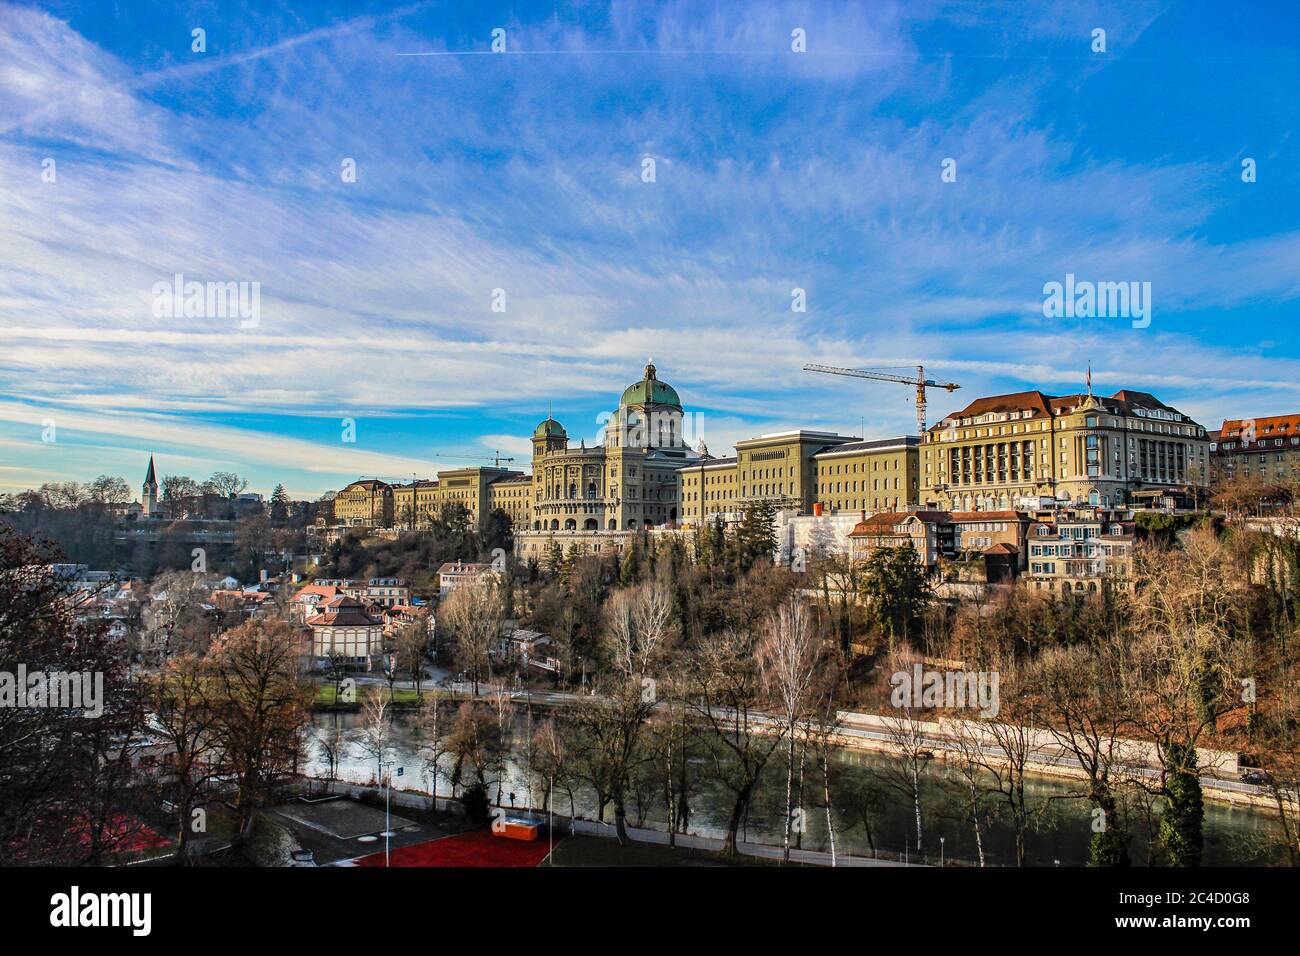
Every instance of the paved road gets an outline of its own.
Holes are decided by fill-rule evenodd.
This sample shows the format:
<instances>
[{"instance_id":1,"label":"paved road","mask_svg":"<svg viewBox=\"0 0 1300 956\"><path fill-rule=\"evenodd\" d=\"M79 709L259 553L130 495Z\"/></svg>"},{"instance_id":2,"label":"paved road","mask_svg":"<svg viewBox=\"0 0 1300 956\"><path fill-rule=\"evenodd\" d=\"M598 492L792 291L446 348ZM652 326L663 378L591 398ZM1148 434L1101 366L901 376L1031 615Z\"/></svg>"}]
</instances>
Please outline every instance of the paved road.
<instances>
[{"instance_id":1,"label":"paved road","mask_svg":"<svg viewBox=\"0 0 1300 956\"><path fill-rule=\"evenodd\" d=\"M841 853L836 855L835 865L845 867L889 867L922 866L899 861L850 856ZM720 852L724 841L721 839L678 833L675 840L676 846ZM579 819L574 822L574 829L581 834L615 839L616 829L613 823ZM782 858L782 847L741 841L737 845L737 851L745 855L778 860ZM790 852L791 861L822 866L831 866L830 852L792 848ZM630 840L668 846L669 834L658 830L626 827ZM557 823L557 832L567 828Z\"/></svg>"}]
</instances>

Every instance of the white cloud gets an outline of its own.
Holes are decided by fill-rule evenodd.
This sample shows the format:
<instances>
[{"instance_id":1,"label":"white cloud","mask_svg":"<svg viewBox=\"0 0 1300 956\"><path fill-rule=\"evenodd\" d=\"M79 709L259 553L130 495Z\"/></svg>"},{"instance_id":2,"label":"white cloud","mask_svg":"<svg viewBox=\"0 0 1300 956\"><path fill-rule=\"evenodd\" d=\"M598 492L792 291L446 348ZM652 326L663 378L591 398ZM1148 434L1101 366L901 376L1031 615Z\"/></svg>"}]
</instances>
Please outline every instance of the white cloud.
<instances>
[{"instance_id":1,"label":"white cloud","mask_svg":"<svg viewBox=\"0 0 1300 956\"><path fill-rule=\"evenodd\" d=\"M914 36L936 11L907 5L658 7L615 4L599 34L557 20L518 26L520 49L647 49L643 57L404 58L393 53L441 44L394 23L381 32L366 17L265 42L243 52L137 73L48 14L7 6L0 33L0 219L0 384L11 416L52 405L98 434L137 436L325 473L408 474L430 463L185 421L195 412L364 417L449 409L542 409L552 397L588 409L610 404L651 353L691 408L704 409L726 445L757 430L801 425L903 431L911 420L906 388L816 381L801 364L920 365L963 382L962 393L932 398L931 419L947 399L1078 380L1091 357L1096 380L1168 391L1211 411L1214 397L1290 402L1297 362L1242 354L1239 342L1208 343L1182 314L1300 298L1300 275L1276 266L1300 257L1300 231L1215 242L1201 227L1224 209L1216 164L1196 158L1145 164L1101 158L1035 114L1070 59L1017 60L1022 35L1069 46L1084 12L1054 18L1007 7L1007 30L990 37L989 58L1005 57L1003 78L951 104L952 64L924 54ZM1050 326L1041 316L1041 284L1066 273L1154 283L1156 324L1141 338L1121 326ZM262 323L249 331L230 320L155 319L149 289L172 276L262 283ZM1146 7L1113 15L1112 37L1130 48L1159 11ZM58 183L39 181L48 137L60 143ZM792 25L805 26L814 57L785 57ZM527 435L478 438L483 447L525 454ZM648 152L662 159L656 184L639 181L639 159ZM940 184L938 160L959 156L959 182ZM339 160L357 158L358 182L341 183ZM807 289L809 312L790 312L792 287ZM495 288L507 291L507 312L490 311ZM703 53L745 50L741 65ZM951 28L967 27L951 10L939 9ZM568 422L576 439L597 432Z\"/></svg>"}]
</instances>

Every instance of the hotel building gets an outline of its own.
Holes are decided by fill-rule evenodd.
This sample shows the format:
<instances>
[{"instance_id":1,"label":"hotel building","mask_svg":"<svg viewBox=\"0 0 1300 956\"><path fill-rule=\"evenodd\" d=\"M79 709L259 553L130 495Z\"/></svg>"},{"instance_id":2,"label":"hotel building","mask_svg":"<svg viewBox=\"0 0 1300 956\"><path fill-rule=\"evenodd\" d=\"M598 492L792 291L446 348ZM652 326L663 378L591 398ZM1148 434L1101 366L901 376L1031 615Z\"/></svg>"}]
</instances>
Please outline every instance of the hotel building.
<instances>
[{"instance_id":1,"label":"hotel building","mask_svg":"<svg viewBox=\"0 0 1300 956\"><path fill-rule=\"evenodd\" d=\"M1034 391L980 398L928 430L922 452L922 497L926 507L969 511L1036 507L1042 498L1103 507L1125 507L1173 494L1195 497L1209 485L1209 436L1201 425L1146 392L1122 390L1107 398L1084 394L1057 397Z\"/></svg>"},{"instance_id":2,"label":"hotel building","mask_svg":"<svg viewBox=\"0 0 1300 956\"><path fill-rule=\"evenodd\" d=\"M1236 480L1268 482L1300 480L1300 415L1283 415L1249 419L1224 420L1218 433L1211 433L1211 479L1214 484Z\"/></svg>"}]
</instances>

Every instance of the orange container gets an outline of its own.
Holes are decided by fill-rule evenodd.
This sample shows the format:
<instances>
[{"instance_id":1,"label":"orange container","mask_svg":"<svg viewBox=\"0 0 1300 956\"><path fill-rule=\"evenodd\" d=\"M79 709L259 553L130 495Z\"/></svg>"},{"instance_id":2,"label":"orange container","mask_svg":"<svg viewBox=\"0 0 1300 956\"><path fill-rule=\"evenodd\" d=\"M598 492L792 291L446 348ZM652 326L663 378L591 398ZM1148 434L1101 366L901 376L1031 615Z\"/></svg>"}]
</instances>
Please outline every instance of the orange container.
<instances>
[{"instance_id":1,"label":"orange container","mask_svg":"<svg viewBox=\"0 0 1300 956\"><path fill-rule=\"evenodd\" d=\"M532 842L538 840L542 829L541 824L525 820L506 818L503 823L493 824L492 831L495 836L527 842Z\"/></svg>"}]
</instances>

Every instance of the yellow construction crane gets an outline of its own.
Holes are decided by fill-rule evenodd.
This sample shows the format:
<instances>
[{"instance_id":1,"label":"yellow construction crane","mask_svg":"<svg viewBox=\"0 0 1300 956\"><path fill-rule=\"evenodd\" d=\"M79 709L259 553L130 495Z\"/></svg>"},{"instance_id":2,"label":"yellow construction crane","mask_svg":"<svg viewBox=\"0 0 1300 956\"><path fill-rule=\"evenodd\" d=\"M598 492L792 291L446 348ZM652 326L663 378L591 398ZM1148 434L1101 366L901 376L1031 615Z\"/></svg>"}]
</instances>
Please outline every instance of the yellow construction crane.
<instances>
[{"instance_id":1,"label":"yellow construction crane","mask_svg":"<svg viewBox=\"0 0 1300 956\"><path fill-rule=\"evenodd\" d=\"M917 365L915 378L891 374L881 369L855 369L834 367L814 364L805 364L802 370L822 373L839 375L912 385L916 390L915 401L919 436L923 437L926 431L926 387L945 388L949 393L962 386L955 383L942 383L926 378L924 367Z\"/></svg>"}]
</instances>

